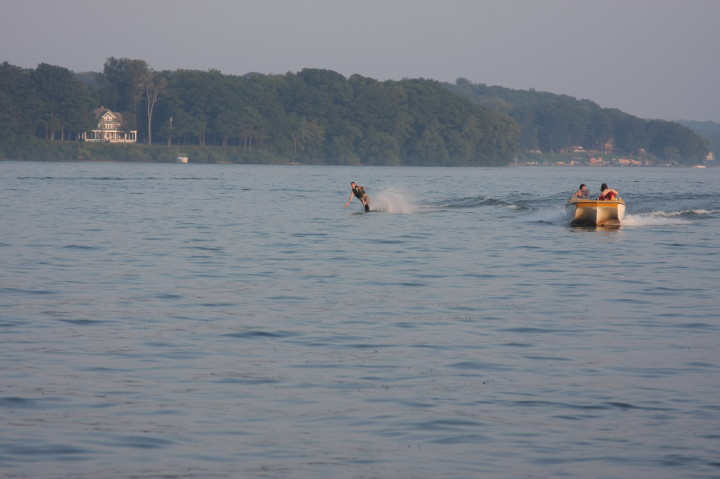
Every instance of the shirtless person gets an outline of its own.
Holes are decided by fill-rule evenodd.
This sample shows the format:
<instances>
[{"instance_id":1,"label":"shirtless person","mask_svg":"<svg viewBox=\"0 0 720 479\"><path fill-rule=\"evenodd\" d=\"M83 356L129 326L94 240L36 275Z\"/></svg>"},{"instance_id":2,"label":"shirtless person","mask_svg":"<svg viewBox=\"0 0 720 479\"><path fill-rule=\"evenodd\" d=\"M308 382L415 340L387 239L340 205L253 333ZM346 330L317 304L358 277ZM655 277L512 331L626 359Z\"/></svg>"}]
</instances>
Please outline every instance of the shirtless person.
<instances>
[{"instance_id":1,"label":"shirtless person","mask_svg":"<svg viewBox=\"0 0 720 479\"><path fill-rule=\"evenodd\" d=\"M588 198L589 196L589 192L586 185L585 184L581 184L579 188L571 197L572 198Z\"/></svg>"},{"instance_id":2,"label":"shirtless person","mask_svg":"<svg viewBox=\"0 0 720 479\"><path fill-rule=\"evenodd\" d=\"M608 187L604 182L601 186L601 192L600 196L597 200L614 200L616 196L617 198L618 193L617 190Z\"/></svg>"},{"instance_id":3,"label":"shirtless person","mask_svg":"<svg viewBox=\"0 0 720 479\"><path fill-rule=\"evenodd\" d=\"M363 205L366 212L370 211L369 210L370 199L365 190L365 187L358 185L354 182L350 182L351 190L352 190L348 199L344 206L347 207L350 203L354 195L360 200Z\"/></svg>"}]
</instances>

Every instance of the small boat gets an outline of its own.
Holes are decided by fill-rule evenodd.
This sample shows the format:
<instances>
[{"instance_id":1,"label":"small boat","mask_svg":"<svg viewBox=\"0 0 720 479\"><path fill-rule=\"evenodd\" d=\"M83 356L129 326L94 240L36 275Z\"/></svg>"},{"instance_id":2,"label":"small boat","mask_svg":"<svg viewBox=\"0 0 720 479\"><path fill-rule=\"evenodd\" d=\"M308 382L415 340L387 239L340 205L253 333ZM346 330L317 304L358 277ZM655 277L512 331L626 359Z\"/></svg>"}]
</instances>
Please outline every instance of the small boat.
<instances>
[{"instance_id":1,"label":"small boat","mask_svg":"<svg viewBox=\"0 0 720 479\"><path fill-rule=\"evenodd\" d=\"M625 202L618 197L612 200L604 200L573 198L569 199L565 207L565 215L571 226L619 226L625 214Z\"/></svg>"},{"instance_id":2,"label":"small boat","mask_svg":"<svg viewBox=\"0 0 720 479\"><path fill-rule=\"evenodd\" d=\"M189 159L187 155L183 154L179 154L176 159L176 162L179 163L188 163L189 161Z\"/></svg>"}]
</instances>

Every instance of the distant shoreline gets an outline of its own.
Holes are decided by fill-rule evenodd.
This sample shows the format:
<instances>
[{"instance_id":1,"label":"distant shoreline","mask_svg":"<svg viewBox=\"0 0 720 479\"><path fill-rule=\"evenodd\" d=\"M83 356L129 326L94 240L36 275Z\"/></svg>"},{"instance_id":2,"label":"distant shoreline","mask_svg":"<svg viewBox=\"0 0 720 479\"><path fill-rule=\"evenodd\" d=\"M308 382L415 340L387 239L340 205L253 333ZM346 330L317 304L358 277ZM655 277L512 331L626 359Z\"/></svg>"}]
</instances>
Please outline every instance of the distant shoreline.
<instances>
[{"instance_id":1,"label":"distant shoreline","mask_svg":"<svg viewBox=\"0 0 720 479\"><path fill-rule=\"evenodd\" d=\"M264 163L217 161L194 162L191 160L186 164L225 165L256 166L266 165L271 166L335 166L358 167L396 167L413 168L417 167L426 168L499 168L540 167L563 168L681 168L714 168L718 165L653 164L641 165L629 165L611 164L595 165L579 163L571 164L559 164L551 162L520 162L494 166L472 165L408 165L388 164L384 165L342 164L311 163L303 162L280 162ZM134 160L76 159L22 159L0 158L0 162L26 162L49 163L106 163L153 164L180 164L175 161Z\"/></svg>"}]
</instances>

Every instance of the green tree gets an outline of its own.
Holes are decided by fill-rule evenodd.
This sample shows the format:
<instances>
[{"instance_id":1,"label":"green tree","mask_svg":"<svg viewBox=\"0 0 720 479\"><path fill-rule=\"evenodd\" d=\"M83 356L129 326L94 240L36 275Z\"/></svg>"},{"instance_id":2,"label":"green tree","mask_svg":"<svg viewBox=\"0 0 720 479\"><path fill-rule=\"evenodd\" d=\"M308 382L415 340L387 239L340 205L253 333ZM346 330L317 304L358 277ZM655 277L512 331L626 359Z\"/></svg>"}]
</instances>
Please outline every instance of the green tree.
<instances>
[{"instance_id":1,"label":"green tree","mask_svg":"<svg viewBox=\"0 0 720 479\"><path fill-rule=\"evenodd\" d=\"M138 129L140 115L140 106L144 96L147 92L147 83L151 81L153 75L148 65L144 60L110 57L105 62L102 75L99 76L100 90L99 96L103 105L122 114L128 129Z\"/></svg>"},{"instance_id":2,"label":"green tree","mask_svg":"<svg viewBox=\"0 0 720 479\"><path fill-rule=\"evenodd\" d=\"M614 121L614 136L617 146L620 150L628 153L634 155L649 148L649 137L647 125L647 121L630 115L625 115L618 112Z\"/></svg>"},{"instance_id":3,"label":"green tree","mask_svg":"<svg viewBox=\"0 0 720 479\"><path fill-rule=\"evenodd\" d=\"M578 143L580 145L590 145L595 149L600 150L605 144L614 139L615 133L613 116L609 110L600 109L592 113L590 124L588 131L588 138Z\"/></svg>"},{"instance_id":4,"label":"green tree","mask_svg":"<svg viewBox=\"0 0 720 479\"><path fill-rule=\"evenodd\" d=\"M44 138L52 140L58 138L62 140L66 139L66 135L73 134L77 137L78 133L85 130L90 124L89 112L91 105L91 97L85 86L80 83L70 70L60 67L53 66L42 63L32 72L31 77L40 102L43 114L39 125L44 131Z\"/></svg>"},{"instance_id":5,"label":"green tree","mask_svg":"<svg viewBox=\"0 0 720 479\"><path fill-rule=\"evenodd\" d=\"M373 165L393 165L400 164L400 148L395 138L385 133L372 130L359 142L358 152L364 164Z\"/></svg>"},{"instance_id":6,"label":"green tree","mask_svg":"<svg viewBox=\"0 0 720 479\"><path fill-rule=\"evenodd\" d=\"M423 132L419 140L415 145L415 153L419 164L429 166L443 166L450 163L450 156L444 139L440 131L440 125L436 122L432 122Z\"/></svg>"},{"instance_id":7,"label":"green tree","mask_svg":"<svg viewBox=\"0 0 720 479\"><path fill-rule=\"evenodd\" d=\"M148 144L152 144L153 135L152 131L153 115L155 107L161 96L166 90L168 86L167 79L158 75L150 71L144 82L147 119L147 140Z\"/></svg>"},{"instance_id":8,"label":"green tree","mask_svg":"<svg viewBox=\"0 0 720 479\"><path fill-rule=\"evenodd\" d=\"M16 66L11 65L7 62L3 62L0 66L0 137L8 140L33 134L36 122L34 117L39 116L40 102L36 95L36 91L32 86L30 79L30 71Z\"/></svg>"}]
</instances>

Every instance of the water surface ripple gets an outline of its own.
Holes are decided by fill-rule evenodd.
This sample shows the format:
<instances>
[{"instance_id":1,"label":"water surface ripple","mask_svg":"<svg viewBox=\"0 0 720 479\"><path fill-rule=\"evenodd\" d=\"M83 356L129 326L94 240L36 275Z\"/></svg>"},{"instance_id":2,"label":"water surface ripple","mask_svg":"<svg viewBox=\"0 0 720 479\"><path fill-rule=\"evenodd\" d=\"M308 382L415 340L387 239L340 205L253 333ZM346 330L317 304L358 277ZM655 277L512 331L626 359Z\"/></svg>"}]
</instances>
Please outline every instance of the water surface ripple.
<instances>
[{"instance_id":1,"label":"water surface ripple","mask_svg":"<svg viewBox=\"0 0 720 479\"><path fill-rule=\"evenodd\" d=\"M0 261L0 476L11 478L519 478L720 478L720 303L719 299L720 169L602 168L407 168L2 162ZM620 229L571 228L562 221L561 205L581 181L596 189L604 181L620 191L628 205L628 219ZM375 211L364 215L358 201L343 209L351 179L368 186Z\"/></svg>"}]
</instances>

